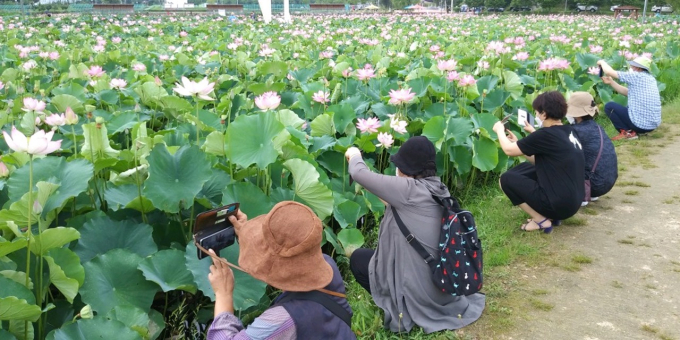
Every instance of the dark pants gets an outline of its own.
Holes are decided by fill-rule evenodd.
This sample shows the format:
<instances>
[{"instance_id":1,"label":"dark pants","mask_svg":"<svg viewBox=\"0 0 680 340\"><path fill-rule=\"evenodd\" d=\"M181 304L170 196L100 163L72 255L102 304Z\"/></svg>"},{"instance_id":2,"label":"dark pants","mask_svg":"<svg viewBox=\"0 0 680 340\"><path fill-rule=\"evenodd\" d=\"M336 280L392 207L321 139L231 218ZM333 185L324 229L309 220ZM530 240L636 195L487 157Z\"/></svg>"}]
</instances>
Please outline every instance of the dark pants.
<instances>
[{"instance_id":1,"label":"dark pants","mask_svg":"<svg viewBox=\"0 0 680 340\"><path fill-rule=\"evenodd\" d=\"M617 131L624 130L628 131L631 130L637 133L647 133L653 131L639 128L633 124L628 113L628 108L619 104L615 102L608 102L604 108L605 113L610 119Z\"/></svg>"},{"instance_id":2,"label":"dark pants","mask_svg":"<svg viewBox=\"0 0 680 340\"><path fill-rule=\"evenodd\" d=\"M365 289L370 293L369 268L369 263L371 259L375 252L373 249L361 248L355 250L350 257L350 269L357 282Z\"/></svg>"}]
</instances>

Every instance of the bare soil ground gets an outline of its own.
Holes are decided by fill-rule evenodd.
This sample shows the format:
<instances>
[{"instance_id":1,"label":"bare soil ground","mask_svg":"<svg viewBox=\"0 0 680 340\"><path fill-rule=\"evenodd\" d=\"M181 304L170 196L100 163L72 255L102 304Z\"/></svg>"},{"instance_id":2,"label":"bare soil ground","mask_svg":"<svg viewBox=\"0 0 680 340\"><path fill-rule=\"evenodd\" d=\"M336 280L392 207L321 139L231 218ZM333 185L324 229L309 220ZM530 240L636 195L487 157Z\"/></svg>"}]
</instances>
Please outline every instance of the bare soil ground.
<instances>
[{"instance_id":1,"label":"bare soil ground","mask_svg":"<svg viewBox=\"0 0 680 340\"><path fill-rule=\"evenodd\" d=\"M643 138L639 141L627 141L617 149L621 171L617 185L609 194L585 208L567 225L556 228L550 237L554 237L553 249L543 263L535 266L520 266L523 301L512 332L493 338L504 339L606 340L637 339L680 340L680 139L676 138L678 129L675 125L660 139Z\"/></svg>"}]
</instances>

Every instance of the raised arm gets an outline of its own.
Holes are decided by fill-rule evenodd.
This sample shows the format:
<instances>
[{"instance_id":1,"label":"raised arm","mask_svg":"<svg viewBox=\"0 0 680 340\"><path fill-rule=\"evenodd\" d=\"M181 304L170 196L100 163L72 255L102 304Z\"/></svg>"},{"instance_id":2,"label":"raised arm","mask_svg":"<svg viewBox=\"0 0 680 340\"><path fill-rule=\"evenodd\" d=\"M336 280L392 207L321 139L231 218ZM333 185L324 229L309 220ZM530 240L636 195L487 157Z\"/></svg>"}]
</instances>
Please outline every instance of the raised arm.
<instances>
[{"instance_id":1,"label":"raised arm","mask_svg":"<svg viewBox=\"0 0 680 340\"><path fill-rule=\"evenodd\" d=\"M367 190L377 196L385 202L396 207L402 206L406 203L408 196L409 186L413 179L385 175L376 173L370 170L362 159L360 151L356 148L351 148L347 151L346 156L349 161L349 173L353 180L361 185Z\"/></svg>"}]
</instances>

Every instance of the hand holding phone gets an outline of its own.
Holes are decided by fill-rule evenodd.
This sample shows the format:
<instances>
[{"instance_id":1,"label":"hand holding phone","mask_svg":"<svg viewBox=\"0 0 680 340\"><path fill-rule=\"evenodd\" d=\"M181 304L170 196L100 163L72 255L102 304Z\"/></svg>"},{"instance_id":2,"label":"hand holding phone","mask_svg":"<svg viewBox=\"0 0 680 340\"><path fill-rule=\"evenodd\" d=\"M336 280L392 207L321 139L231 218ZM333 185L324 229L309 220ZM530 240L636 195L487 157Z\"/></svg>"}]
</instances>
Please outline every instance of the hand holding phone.
<instances>
[{"instance_id":1,"label":"hand holding phone","mask_svg":"<svg viewBox=\"0 0 680 340\"><path fill-rule=\"evenodd\" d=\"M598 66L599 68L599 77L603 77L604 75L603 69L602 66Z\"/></svg>"},{"instance_id":2,"label":"hand holding phone","mask_svg":"<svg viewBox=\"0 0 680 340\"><path fill-rule=\"evenodd\" d=\"M235 242L236 236L234 228L228 217L235 216L239 211L239 203L234 203L222 207L201 213L197 214L193 232L194 239L196 243L205 249L212 249L219 257L219 251L231 245ZM199 260L209 256L199 249L197 249L197 256Z\"/></svg>"}]
</instances>

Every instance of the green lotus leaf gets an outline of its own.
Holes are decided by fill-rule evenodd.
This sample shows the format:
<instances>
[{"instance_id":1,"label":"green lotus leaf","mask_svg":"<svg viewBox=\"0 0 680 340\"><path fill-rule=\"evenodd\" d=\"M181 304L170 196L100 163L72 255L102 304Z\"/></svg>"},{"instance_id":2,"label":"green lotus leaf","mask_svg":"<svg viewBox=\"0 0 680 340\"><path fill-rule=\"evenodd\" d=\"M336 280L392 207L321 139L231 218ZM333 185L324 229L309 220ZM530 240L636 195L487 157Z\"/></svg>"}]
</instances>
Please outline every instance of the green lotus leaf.
<instances>
[{"instance_id":1,"label":"green lotus leaf","mask_svg":"<svg viewBox=\"0 0 680 340\"><path fill-rule=\"evenodd\" d=\"M112 249L121 248L139 255L145 257L154 253L157 251L157 247L152 238L152 227L146 224L136 223L132 220L119 221L115 221L107 217L95 217L85 222L80 230L81 236L74 250L80 258L83 264L98 255L106 253Z\"/></svg>"},{"instance_id":2,"label":"green lotus leaf","mask_svg":"<svg viewBox=\"0 0 680 340\"><path fill-rule=\"evenodd\" d=\"M197 249L193 242L189 242L186 247L184 257L185 268L191 272L193 279L193 281L198 289L202 292L204 296L208 297L213 301L215 301L215 296L211 285L208 279L209 269L212 264L212 260L209 257L199 260L197 256ZM235 285L235 290L240 288Z\"/></svg>"},{"instance_id":3,"label":"green lotus leaf","mask_svg":"<svg viewBox=\"0 0 680 340\"><path fill-rule=\"evenodd\" d=\"M135 331L144 339L156 339L165 326L162 316L156 311L152 309L149 315L137 307L125 305L127 306L115 306L106 316L107 319L120 321L121 322L131 329ZM160 315L160 320L155 316Z\"/></svg>"},{"instance_id":4,"label":"green lotus leaf","mask_svg":"<svg viewBox=\"0 0 680 340\"><path fill-rule=\"evenodd\" d=\"M10 269L6 270L0 270L0 275L13 281L25 286L26 281L27 277L26 273L24 272L13 270L8 270ZM29 283L27 289L32 290L34 286L31 278L29 275L28 280Z\"/></svg>"},{"instance_id":5,"label":"green lotus leaf","mask_svg":"<svg viewBox=\"0 0 680 340\"><path fill-rule=\"evenodd\" d=\"M86 160L78 159L68 162L62 157L47 157L33 160L33 183L38 183L42 181L60 185L58 190L52 194L44 204L43 209L43 218L51 211L60 207L70 198L75 197L87 190L88 182L93 177L93 167L91 163ZM8 190L10 201L18 201L22 196L28 192L29 174L29 166L23 166L12 173L12 175L8 181Z\"/></svg>"},{"instance_id":6,"label":"green lotus leaf","mask_svg":"<svg viewBox=\"0 0 680 340\"><path fill-rule=\"evenodd\" d=\"M81 340L104 339L111 339L113 335L117 340L142 340L141 335L128 327L121 321L109 319L101 316L96 316L91 319L81 319L74 323L66 325L59 329L53 331L48 334L46 340Z\"/></svg>"},{"instance_id":7,"label":"green lotus leaf","mask_svg":"<svg viewBox=\"0 0 680 340\"><path fill-rule=\"evenodd\" d=\"M479 138L473 140L473 150L472 165L482 171L491 171L497 166L498 162L498 152L496 144L494 141L488 138L480 136Z\"/></svg>"},{"instance_id":8,"label":"green lotus leaf","mask_svg":"<svg viewBox=\"0 0 680 340\"><path fill-rule=\"evenodd\" d=\"M3 276L0 276L0 320L26 320L34 322L37 320L42 312L41 308L35 304L35 298L32 292L23 285Z\"/></svg>"},{"instance_id":9,"label":"green lotus leaf","mask_svg":"<svg viewBox=\"0 0 680 340\"><path fill-rule=\"evenodd\" d=\"M345 251L348 256L353 253L353 251L361 247L364 243L364 238L360 230L355 228L345 228L338 233L337 236L338 241L341 243Z\"/></svg>"},{"instance_id":10,"label":"green lotus leaf","mask_svg":"<svg viewBox=\"0 0 680 340\"><path fill-rule=\"evenodd\" d=\"M138 117L140 116L136 113L130 111L121 113L113 117L107 124L108 129L112 131L111 134L114 134L122 132L126 130L132 130L139 122ZM148 116L140 118L143 120L148 119Z\"/></svg>"},{"instance_id":11,"label":"green lotus leaf","mask_svg":"<svg viewBox=\"0 0 680 340\"><path fill-rule=\"evenodd\" d=\"M196 146L184 145L172 155L164 144L157 144L147 158L149 165L149 177L145 182L143 193L153 203L155 207L166 212L175 213L179 211L181 207L192 207L195 197L200 191L204 183L208 181L211 174L210 165L205 154Z\"/></svg>"},{"instance_id":12,"label":"green lotus leaf","mask_svg":"<svg viewBox=\"0 0 680 340\"><path fill-rule=\"evenodd\" d=\"M357 203L347 200L335 206L333 214L336 220L340 225L343 229L349 227L356 227L357 220L359 219L361 207Z\"/></svg>"},{"instance_id":13,"label":"green lotus leaf","mask_svg":"<svg viewBox=\"0 0 680 340\"><path fill-rule=\"evenodd\" d=\"M204 151L209 154L212 154L218 156L225 157L226 155L225 134L220 131L213 131L207 136L205 141L201 148Z\"/></svg>"},{"instance_id":14,"label":"green lotus leaf","mask_svg":"<svg viewBox=\"0 0 680 340\"><path fill-rule=\"evenodd\" d=\"M225 205L237 202L240 202L240 210L242 211L251 218L260 215L268 213L274 205L269 197L264 194L260 188L249 182L234 182L225 187L222 193L222 204Z\"/></svg>"},{"instance_id":15,"label":"green lotus leaf","mask_svg":"<svg viewBox=\"0 0 680 340\"><path fill-rule=\"evenodd\" d=\"M0 329L0 340L17 340L17 338L11 333L3 329Z\"/></svg>"},{"instance_id":16,"label":"green lotus leaf","mask_svg":"<svg viewBox=\"0 0 680 340\"><path fill-rule=\"evenodd\" d=\"M144 105L157 108L162 106L162 98L169 95L163 87L158 85L153 81L149 81L135 88L135 92L139 95L141 101Z\"/></svg>"},{"instance_id":17,"label":"green lotus leaf","mask_svg":"<svg viewBox=\"0 0 680 340\"><path fill-rule=\"evenodd\" d=\"M142 272L137 269L143 257L124 249L114 249L104 254L96 257L84 264L85 272L85 280L80 292L83 302L90 305L94 311L100 314L105 314L116 306L127 305L135 306L148 312L158 287L155 283L145 280Z\"/></svg>"},{"instance_id":18,"label":"green lotus leaf","mask_svg":"<svg viewBox=\"0 0 680 340\"><path fill-rule=\"evenodd\" d=\"M507 70L503 70L503 79L504 83L503 86L503 90L510 93L513 99L517 99L521 97L524 87L519 76L514 72Z\"/></svg>"},{"instance_id":19,"label":"green lotus leaf","mask_svg":"<svg viewBox=\"0 0 680 340\"><path fill-rule=\"evenodd\" d=\"M333 122L333 117L329 114L322 114L313 119L310 125L311 127L311 135L315 137L326 136L334 136L336 131Z\"/></svg>"},{"instance_id":20,"label":"green lotus leaf","mask_svg":"<svg viewBox=\"0 0 680 340\"><path fill-rule=\"evenodd\" d=\"M227 156L231 162L245 168L255 163L259 169L265 169L270 164L277 160L278 154L273 140L284 130L284 126L275 118L275 114L270 112L247 116L243 115L236 118L227 128Z\"/></svg>"},{"instance_id":21,"label":"green lotus leaf","mask_svg":"<svg viewBox=\"0 0 680 340\"><path fill-rule=\"evenodd\" d=\"M150 281L157 283L165 293L174 290L183 290L193 294L196 293L197 288L193 281L192 274L183 266L178 266L177 263L182 263L184 259L184 252L174 249L162 250L157 252L149 257L145 258L139 265L138 269L141 270L145 278Z\"/></svg>"},{"instance_id":22,"label":"green lotus leaf","mask_svg":"<svg viewBox=\"0 0 680 340\"><path fill-rule=\"evenodd\" d=\"M51 104L54 105L58 112L65 112L67 108L71 108L75 113L84 113L84 107L81 101L77 98L71 95L67 94L60 94L55 96L51 100Z\"/></svg>"},{"instance_id":23,"label":"green lotus leaf","mask_svg":"<svg viewBox=\"0 0 680 340\"><path fill-rule=\"evenodd\" d=\"M347 104L341 105L333 105L326 110L333 113L333 124L336 130L341 132L345 131L348 126L353 123L356 118L356 114L351 106Z\"/></svg>"},{"instance_id":24,"label":"green lotus leaf","mask_svg":"<svg viewBox=\"0 0 680 340\"><path fill-rule=\"evenodd\" d=\"M59 248L79 238L80 234L77 229L66 227L58 227L44 230L41 233L32 235L32 240L30 246L31 252L37 255L43 255L54 248Z\"/></svg>"},{"instance_id":25,"label":"green lotus leaf","mask_svg":"<svg viewBox=\"0 0 680 340\"><path fill-rule=\"evenodd\" d=\"M472 167L472 152L468 146L462 145L449 145L449 161L453 162L459 174L464 174L469 173Z\"/></svg>"},{"instance_id":26,"label":"green lotus leaf","mask_svg":"<svg viewBox=\"0 0 680 340\"><path fill-rule=\"evenodd\" d=\"M446 131L446 137L447 141L452 139L454 145L461 145L466 143L473 131L473 126L472 122L468 119L464 118L450 118L447 120Z\"/></svg>"},{"instance_id":27,"label":"green lotus leaf","mask_svg":"<svg viewBox=\"0 0 680 340\"><path fill-rule=\"evenodd\" d=\"M142 212L148 213L154 210L155 208L152 202L147 198L143 196L140 198L137 185L133 184L125 184L120 186L112 185L108 186L104 193L104 197L107 202L110 209L114 211L125 208L132 209Z\"/></svg>"},{"instance_id":28,"label":"green lotus leaf","mask_svg":"<svg viewBox=\"0 0 680 340\"><path fill-rule=\"evenodd\" d=\"M20 249L26 248L27 242L26 238L16 238L11 241L4 241L0 242L0 258Z\"/></svg>"},{"instance_id":29,"label":"green lotus leaf","mask_svg":"<svg viewBox=\"0 0 680 340\"><path fill-rule=\"evenodd\" d=\"M320 176L316 169L311 163L298 159L290 159L282 164L293 174L295 198L300 200L314 210L314 211L322 220L331 215L333 208L333 199L331 191L318 180Z\"/></svg>"},{"instance_id":30,"label":"green lotus leaf","mask_svg":"<svg viewBox=\"0 0 680 340\"><path fill-rule=\"evenodd\" d=\"M79 287L84 283L85 274L83 266L80 264L80 260L76 254L69 249L63 248L57 248L50 251L44 258L48 264L50 272L50 280L68 300L69 302L73 303L73 298L77 295Z\"/></svg>"},{"instance_id":31,"label":"green lotus leaf","mask_svg":"<svg viewBox=\"0 0 680 340\"><path fill-rule=\"evenodd\" d=\"M216 169L212 169L212 174L207 182L203 186L201 190L196 196L196 200L201 204L207 208L211 208L216 207L222 203L222 191L232 180L230 176L222 170Z\"/></svg>"}]
</instances>

